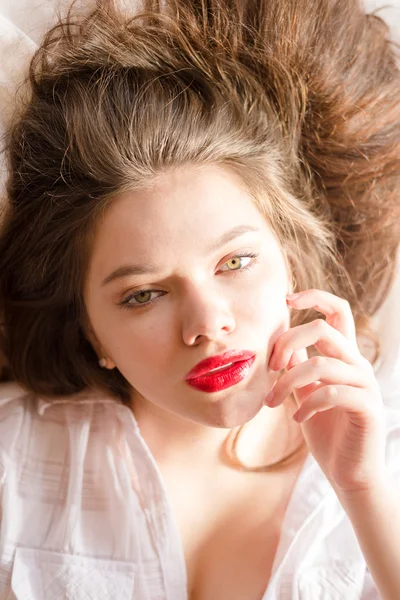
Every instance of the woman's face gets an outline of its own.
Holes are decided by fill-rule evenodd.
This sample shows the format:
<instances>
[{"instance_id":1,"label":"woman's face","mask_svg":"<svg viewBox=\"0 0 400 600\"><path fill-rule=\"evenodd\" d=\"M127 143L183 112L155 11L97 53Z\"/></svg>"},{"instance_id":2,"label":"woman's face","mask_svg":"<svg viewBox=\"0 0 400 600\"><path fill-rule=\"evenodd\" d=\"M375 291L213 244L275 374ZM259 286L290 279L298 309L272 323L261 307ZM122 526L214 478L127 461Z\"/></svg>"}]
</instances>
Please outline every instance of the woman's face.
<instances>
[{"instance_id":1,"label":"woman's face","mask_svg":"<svg viewBox=\"0 0 400 600\"><path fill-rule=\"evenodd\" d=\"M248 421L259 411L276 375L268 370L268 363L275 339L289 326L289 315L285 297L289 290L288 276L283 255L270 228L234 174L216 165L171 172L150 191L124 193L111 204L97 228L85 288L85 300L92 332L91 338L98 354L108 359L107 367L116 367L134 388L132 403L138 395L154 408L209 426L232 427ZM256 357L253 362L246 363L245 376L235 383L235 377L222 385L223 389L208 391L194 387L186 379L187 374L203 359L222 354L229 350L248 351Z\"/></svg>"}]
</instances>

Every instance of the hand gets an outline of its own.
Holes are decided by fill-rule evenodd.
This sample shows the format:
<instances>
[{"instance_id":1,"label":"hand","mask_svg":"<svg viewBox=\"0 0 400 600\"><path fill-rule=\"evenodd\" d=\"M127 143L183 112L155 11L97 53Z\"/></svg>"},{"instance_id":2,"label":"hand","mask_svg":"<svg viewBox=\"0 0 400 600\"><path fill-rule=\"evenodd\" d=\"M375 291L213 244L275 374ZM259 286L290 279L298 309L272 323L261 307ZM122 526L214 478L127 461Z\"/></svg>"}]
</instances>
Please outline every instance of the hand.
<instances>
[{"instance_id":1,"label":"hand","mask_svg":"<svg viewBox=\"0 0 400 600\"><path fill-rule=\"evenodd\" d=\"M330 293L314 289L287 296L287 304L296 310L314 308L326 316L326 320L320 319L292 328L280 335L275 343L268 367L274 371L285 370L266 399L266 404L271 407L279 406L290 394L294 395L299 410L292 417L301 424L303 434L308 447L334 488L339 492L351 492L373 488L384 476L385 450L385 422L382 396L371 365L361 354L357 345L354 319L348 302ZM308 358L306 347L314 345L322 356Z\"/></svg>"}]
</instances>

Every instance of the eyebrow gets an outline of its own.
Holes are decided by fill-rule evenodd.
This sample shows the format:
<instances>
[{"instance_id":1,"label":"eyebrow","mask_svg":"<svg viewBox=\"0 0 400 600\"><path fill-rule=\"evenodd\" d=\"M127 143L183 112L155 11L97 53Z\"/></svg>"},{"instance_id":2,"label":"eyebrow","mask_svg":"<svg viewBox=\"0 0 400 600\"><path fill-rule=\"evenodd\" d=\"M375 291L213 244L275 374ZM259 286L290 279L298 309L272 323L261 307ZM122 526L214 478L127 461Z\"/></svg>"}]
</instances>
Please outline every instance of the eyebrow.
<instances>
[{"instance_id":1,"label":"eyebrow","mask_svg":"<svg viewBox=\"0 0 400 600\"><path fill-rule=\"evenodd\" d=\"M230 230L225 233L215 242L209 247L209 251L212 252L216 250L225 245L234 239L240 236L250 232L260 232L259 228L253 226L247 225L239 225Z\"/></svg>"},{"instance_id":2,"label":"eyebrow","mask_svg":"<svg viewBox=\"0 0 400 600\"><path fill-rule=\"evenodd\" d=\"M157 268L147 264L137 265L124 265L116 269L102 281L101 286L103 286L117 279L135 275L151 274L157 272ZM239 225L226 232L209 247L209 252L213 252L233 240L240 236L250 232L259 232L260 230L256 227L248 225Z\"/></svg>"}]
</instances>

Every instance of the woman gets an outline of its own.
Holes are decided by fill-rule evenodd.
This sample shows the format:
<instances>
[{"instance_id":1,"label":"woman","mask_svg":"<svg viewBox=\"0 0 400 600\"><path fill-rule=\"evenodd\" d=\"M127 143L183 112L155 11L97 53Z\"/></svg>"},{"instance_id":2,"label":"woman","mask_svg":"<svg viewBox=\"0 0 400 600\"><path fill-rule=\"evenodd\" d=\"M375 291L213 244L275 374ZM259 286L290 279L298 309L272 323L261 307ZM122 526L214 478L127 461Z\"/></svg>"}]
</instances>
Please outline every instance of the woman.
<instances>
[{"instance_id":1,"label":"woman","mask_svg":"<svg viewBox=\"0 0 400 600\"><path fill-rule=\"evenodd\" d=\"M133 19L104 2L86 18L69 18L49 32L30 66L31 98L15 117L8 134L9 197L0 244L0 292L5 351L15 383L3 386L1 412L2 513L0 547L2 598L87 598L156 599L395 598L399 597L400 521L398 496L400 413L384 408L367 350L373 338L369 319L382 304L392 283L398 244L399 74L380 20L364 15L355 1L295 2L202 3L171 0L162 8L150 0Z\"/></svg>"}]
</instances>

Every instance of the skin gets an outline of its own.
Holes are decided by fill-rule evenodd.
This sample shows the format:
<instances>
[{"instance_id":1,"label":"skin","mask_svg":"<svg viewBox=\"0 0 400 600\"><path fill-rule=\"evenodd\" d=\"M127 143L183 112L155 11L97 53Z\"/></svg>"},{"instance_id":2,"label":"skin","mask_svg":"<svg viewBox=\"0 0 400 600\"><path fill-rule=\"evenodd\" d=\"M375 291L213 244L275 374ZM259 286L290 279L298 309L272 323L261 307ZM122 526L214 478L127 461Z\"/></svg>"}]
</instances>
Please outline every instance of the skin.
<instances>
[{"instance_id":1,"label":"skin","mask_svg":"<svg viewBox=\"0 0 400 600\"><path fill-rule=\"evenodd\" d=\"M217 166L171 172L151 191L126 193L115 200L97 228L85 290L85 300L91 327L91 338L98 355L107 359L107 368L117 367L134 388L132 403L135 414L153 452L166 460L168 453L181 456L189 438L201 446L204 460L208 457L217 460L219 449L229 429L257 418L268 427L278 428L285 410L273 414L262 405L277 376L267 366L274 342L289 326L289 310L285 300L290 286L284 255L272 231L234 174ZM220 354L229 349L247 349L256 352L256 359L249 377L237 385L217 393L207 394L192 388L185 381L186 374L203 358ZM125 275L101 285L116 269L131 264L154 267L154 273ZM124 308L119 304L141 290L158 290L151 295L142 294L139 299L155 298L154 304L138 306L138 297L128 300L136 306ZM243 225L256 229L240 235L216 248L211 248L223 235ZM258 254L256 259L247 257L231 262L233 258L247 253Z\"/></svg>"}]
</instances>

